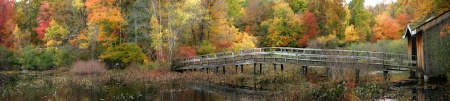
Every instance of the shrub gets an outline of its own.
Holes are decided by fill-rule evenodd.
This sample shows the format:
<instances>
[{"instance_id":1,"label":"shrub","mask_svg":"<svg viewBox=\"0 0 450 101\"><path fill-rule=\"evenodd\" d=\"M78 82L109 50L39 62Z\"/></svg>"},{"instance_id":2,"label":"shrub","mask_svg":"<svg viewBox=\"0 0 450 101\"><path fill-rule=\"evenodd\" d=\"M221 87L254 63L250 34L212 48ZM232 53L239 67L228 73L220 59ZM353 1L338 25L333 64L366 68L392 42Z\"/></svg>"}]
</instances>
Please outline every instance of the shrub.
<instances>
[{"instance_id":1,"label":"shrub","mask_svg":"<svg viewBox=\"0 0 450 101\"><path fill-rule=\"evenodd\" d=\"M395 53L406 54L407 52L407 44L406 40L401 40L402 39L398 40L379 40L375 43L368 43L370 42L362 43L358 43L352 44L349 46L347 46L347 49L356 50L369 51L384 52Z\"/></svg>"},{"instance_id":2,"label":"shrub","mask_svg":"<svg viewBox=\"0 0 450 101\"><path fill-rule=\"evenodd\" d=\"M146 55L143 53L141 48L135 44L128 44L124 43L117 46L109 47L106 49L100 57L100 58L105 60L105 62L111 66L115 65L115 63L120 63L121 67L122 67L130 63L143 63L146 58Z\"/></svg>"},{"instance_id":3,"label":"shrub","mask_svg":"<svg viewBox=\"0 0 450 101\"><path fill-rule=\"evenodd\" d=\"M66 66L70 66L73 62L75 58L72 54L70 50L71 49L65 48L58 49L54 48L38 49L30 46L26 46L23 51L21 57L18 62L22 65L22 69L33 70L45 70L54 69L57 67Z\"/></svg>"},{"instance_id":4,"label":"shrub","mask_svg":"<svg viewBox=\"0 0 450 101\"><path fill-rule=\"evenodd\" d=\"M203 40L205 41L202 41L202 44L198 50L198 52L200 55L205 54L215 53L213 52L217 49L216 48L210 41Z\"/></svg>"},{"instance_id":5,"label":"shrub","mask_svg":"<svg viewBox=\"0 0 450 101\"><path fill-rule=\"evenodd\" d=\"M194 47L188 46L182 46L177 49L179 50L176 54L177 58L183 58L195 56L197 55L197 53L196 55L197 51Z\"/></svg>"},{"instance_id":6,"label":"shrub","mask_svg":"<svg viewBox=\"0 0 450 101\"><path fill-rule=\"evenodd\" d=\"M57 51L57 52L55 56L55 58L54 65L58 67L64 66L68 66L72 65L73 61L74 63L75 57L76 56L72 55L74 53L70 50L72 49L66 48L62 48L58 50Z\"/></svg>"},{"instance_id":7,"label":"shrub","mask_svg":"<svg viewBox=\"0 0 450 101\"><path fill-rule=\"evenodd\" d=\"M13 51L8 49L8 48L1 46L0 47L0 70L6 70L13 69L18 63L18 59L16 58L17 56L15 52Z\"/></svg>"},{"instance_id":8,"label":"shrub","mask_svg":"<svg viewBox=\"0 0 450 101\"><path fill-rule=\"evenodd\" d=\"M92 60L88 60L90 61L79 61L75 62L70 71L76 74L83 75L97 74L101 74L105 72L106 72L106 66L105 64L98 61Z\"/></svg>"},{"instance_id":9,"label":"shrub","mask_svg":"<svg viewBox=\"0 0 450 101\"><path fill-rule=\"evenodd\" d=\"M53 49L36 49L30 46L26 46L28 47L25 47L19 62L22 66L22 69L33 70L45 70L52 69L55 67L54 62L55 58L54 56L56 53L57 52Z\"/></svg>"}]
</instances>

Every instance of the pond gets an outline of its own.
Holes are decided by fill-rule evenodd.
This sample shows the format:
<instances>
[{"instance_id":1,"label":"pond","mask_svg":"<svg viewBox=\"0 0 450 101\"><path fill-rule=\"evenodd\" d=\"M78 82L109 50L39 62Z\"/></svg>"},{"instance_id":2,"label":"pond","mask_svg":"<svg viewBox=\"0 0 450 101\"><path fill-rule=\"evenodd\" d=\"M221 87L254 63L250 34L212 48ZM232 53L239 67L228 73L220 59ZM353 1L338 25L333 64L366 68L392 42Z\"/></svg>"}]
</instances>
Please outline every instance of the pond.
<instances>
[{"instance_id":1,"label":"pond","mask_svg":"<svg viewBox=\"0 0 450 101\"><path fill-rule=\"evenodd\" d=\"M236 100L240 101L255 100L292 100L289 91L282 89L273 90L261 89L255 89L243 87L235 87L222 84L214 84L206 82L194 82L172 81L165 83L142 81L139 80L131 82L118 79L103 80L87 79L77 79L76 82L71 81L72 78L66 78L55 76L50 76L28 75L19 75L15 77L1 76L0 91L0 99L7 101L15 101L19 100L24 101L49 101L53 100L60 101L65 100L100 101L131 100L140 101L144 100L149 101L213 101ZM426 85L426 86L416 81L410 81L412 82L397 84L388 84L390 85L379 90L383 91L382 96L376 98L371 100L445 100L449 98L450 93L448 88L439 84ZM278 86L276 85L266 85L269 86Z\"/></svg>"}]
</instances>

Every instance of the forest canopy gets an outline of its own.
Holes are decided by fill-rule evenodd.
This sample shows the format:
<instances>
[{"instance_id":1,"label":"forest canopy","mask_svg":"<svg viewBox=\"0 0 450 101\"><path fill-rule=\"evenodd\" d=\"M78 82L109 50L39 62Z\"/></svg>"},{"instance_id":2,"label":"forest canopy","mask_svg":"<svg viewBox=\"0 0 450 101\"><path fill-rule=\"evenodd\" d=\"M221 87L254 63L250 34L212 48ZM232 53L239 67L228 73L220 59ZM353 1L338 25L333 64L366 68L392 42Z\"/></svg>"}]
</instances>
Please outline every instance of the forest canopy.
<instances>
[{"instance_id":1,"label":"forest canopy","mask_svg":"<svg viewBox=\"0 0 450 101\"><path fill-rule=\"evenodd\" d=\"M108 59L125 63L135 62L140 63L145 63L153 61L172 61L176 59L195 55L257 47L300 47L333 48L348 46L354 43L361 43L368 42L375 43L379 40L393 40L400 39L406 25L420 22L449 10L450 4L449 0L398 0L394 2L378 4L374 6L364 6L365 0L353 0L348 3L343 0L0 0L0 43L2 47L7 47L9 51L13 51L19 57L27 57L36 54L43 58L52 53L69 55L77 60L98 59ZM130 56L138 57L137 60L132 60ZM31 68L35 65L27 64L27 67ZM73 50L68 53L61 50ZM132 54L127 52L137 52ZM21 62L16 62L18 66ZM44 67L54 67L49 65Z\"/></svg>"}]
</instances>

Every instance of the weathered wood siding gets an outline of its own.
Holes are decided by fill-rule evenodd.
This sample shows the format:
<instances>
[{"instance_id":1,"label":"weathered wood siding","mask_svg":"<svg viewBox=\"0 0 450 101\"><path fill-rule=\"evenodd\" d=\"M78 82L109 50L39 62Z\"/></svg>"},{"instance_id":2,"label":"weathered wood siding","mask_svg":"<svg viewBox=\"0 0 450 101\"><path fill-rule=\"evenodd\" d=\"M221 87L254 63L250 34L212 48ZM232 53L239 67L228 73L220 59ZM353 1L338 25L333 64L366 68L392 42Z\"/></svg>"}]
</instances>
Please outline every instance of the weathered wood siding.
<instances>
[{"instance_id":1,"label":"weathered wood siding","mask_svg":"<svg viewBox=\"0 0 450 101\"><path fill-rule=\"evenodd\" d=\"M424 32L420 31L422 32L420 32L415 36L416 40L417 56L417 67L420 73L421 72L425 72L424 62L423 41L424 40L423 37Z\"/></svg>"},{"instance_id":2,"label":"weathered wood siding","mask_svg":"<svg viewBox=\"0 0 450 101\"><path fill-rule=\"evenodd\" d=\"M423 45L419 45L417 46L422 46L417 48L422 49L423 49L423 56L421 57L424 61L421 65L425 67L424 73L430 76L445 75L445 74L450 67L450 36L449 29L445 28L450 25L450 19L446 19L438 23L436 25L431 27L427 30L423 31L423 41ZM419 64L420 66L420 61Z\"/></svg>"}]
</instances>

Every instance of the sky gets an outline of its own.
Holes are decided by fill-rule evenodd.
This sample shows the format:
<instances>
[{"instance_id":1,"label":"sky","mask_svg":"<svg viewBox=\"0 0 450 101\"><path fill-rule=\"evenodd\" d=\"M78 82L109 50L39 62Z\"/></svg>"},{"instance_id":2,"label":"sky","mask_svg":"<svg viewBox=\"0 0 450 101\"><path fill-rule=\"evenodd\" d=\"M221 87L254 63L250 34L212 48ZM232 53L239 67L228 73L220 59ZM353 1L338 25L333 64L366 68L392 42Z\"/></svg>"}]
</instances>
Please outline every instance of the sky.
<instances>
[{"instance_id":1,"label":"sky","mask_svg":"<svg viewBox=\"0 0 450 101\"><path fill-rule=\"evenodd\" d=\"M365 1L364 5L367 6L374 6L379 3L383 3L381 2L385 1L385 4L393 2L396 2L396 0L365 0ZM347 4L348 3L352 0L346 0Z\"/></svg>"}]
</instances>

